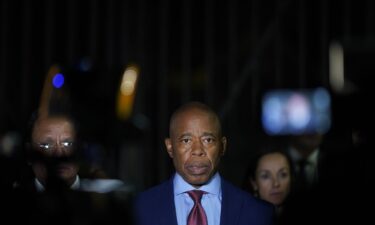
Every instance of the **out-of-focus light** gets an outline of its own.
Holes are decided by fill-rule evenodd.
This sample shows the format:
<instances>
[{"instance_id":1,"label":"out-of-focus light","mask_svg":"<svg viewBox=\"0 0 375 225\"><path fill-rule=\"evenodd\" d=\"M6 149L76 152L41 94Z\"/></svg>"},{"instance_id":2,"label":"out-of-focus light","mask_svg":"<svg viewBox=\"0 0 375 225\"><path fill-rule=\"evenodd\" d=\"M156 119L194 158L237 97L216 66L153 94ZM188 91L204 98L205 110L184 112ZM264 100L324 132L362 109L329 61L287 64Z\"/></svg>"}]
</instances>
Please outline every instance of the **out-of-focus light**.
<instances>
[{"instance_id":1,"label":"out-of-focus light","mask_svg":"<svg viewBox=\"0 0 375 225\"><path fill-rule=\"evenodd\" d=\"M322 88L318 88L313 92L312 97L312 101L313 105L316 109L320 111L324 111L328 108L330 107L331 103L330 95L326 89Z\"/></svg>"},{"instance_id":2,"label":"out-of-focus light","mask_svg":"<svg viewBox=\"0 0 375 225\"><path fill-rule=\"evenodd\" d=\"M330 129L331 123L331 101L329 92L323 88L318 88L310 90L295 90L291 89L279 90L271 90L265 94L262 100L262 125L266 133L273 135L282 135L310 133L325 133Z\"/></svg>"},{"instance_id":3,"label":"out-of-focus light","mask_svg":"<svg viewBox=\"0 0 375 225\"><path fill-rule=\"evenodd\" d=\"M128 67L130 68L126 69L123 75L122 81L121 85L120 90L123 95L130 95L134 92L135 88L135 84L137 79L138 74L136 68L134 67Z\"/></svg>"},{"instance_id":4,"label":"out-of-focus light","mask_svg":"<svg viewBox=\"0 0 375 225\"><path fill-rule=\"evenodd\" d=\"M296 93L291 95L288 104L286 107L288 117L289 125L295 130L300 130L305 128L311 119L311 109L309 104L309 100L303 95L299 93Z\"/></svg>"},{"instance_id":5,"label":"out-of-focus light","mask_svg":"<svg viewBox=\"0 0 375 225\"><path fill-rule=\"evenodd\" d=\"M268 100L264 102L263 107L263 112L267 112L267 114L263 114L262 118L262 122L264 126L267 131L273 134L276 134L280 132L285 125L286 121L286 120L283 116L283 107L282 103L279 98L273 97L271 96Z\"/></svg>"},{"instance_id":6,"label":"out-of-focus light","mask_svg":"<svg viewBox=\"0 0 375 225\"><path fill-rule=\"evenodd\" d=\"M127 120L131 115L133 110L133 104L136 91L136 87L139 74L139 69L137 66L131 65L133 66L128 66L125 70L122 77L121 82L118 93L117 106L117 114L119 118L123 120Z\"/></svg>"},{"instance_id":7,"label":"out-of-focus light","mask_svg":"<svg viewBox=\"0 0 375 225\"><path fill-rule=\"evenodd\" d=\"M339 92L343 91L345 82L344 77L344 52L342 46L338 43L335 42L330 45L329 50L329 75L330 83L332 87L335 91Z\"/></svg>"},{"instance_id":8,"label":"out-of-focus light","mask_svg":"<svg viewBox=\"0 0 375 225\"><path fill-rule=\"evenodd\" d=\"M53 77L52 82L53 86L56 88L61 88L64 84L64 78L63 74L59 73L58 73Z\"/></svg>"}]
</instances>

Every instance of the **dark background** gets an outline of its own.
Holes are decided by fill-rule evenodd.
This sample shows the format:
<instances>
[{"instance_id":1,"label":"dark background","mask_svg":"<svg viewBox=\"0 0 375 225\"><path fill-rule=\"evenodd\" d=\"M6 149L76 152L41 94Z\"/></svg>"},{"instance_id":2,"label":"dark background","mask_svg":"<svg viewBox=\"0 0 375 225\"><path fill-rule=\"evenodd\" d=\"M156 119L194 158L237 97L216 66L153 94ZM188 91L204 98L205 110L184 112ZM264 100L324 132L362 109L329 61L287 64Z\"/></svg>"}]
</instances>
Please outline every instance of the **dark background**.
<instances>
[{"instance_id":1,"label":"dark background","mask_svg":"<svg viewBox=\"0 0 375 225\"><path fill-rule=\"evenodd\" d=\"M264 135L260 122L260 100L264 91L275 88L305 88L326 87L332 95L332 127L329 134L334 140L341 140L349 137L352 128L367 122L369 111L366 101L372 93L369 80L374 73L375 47L375 2L371 0L225 0L221 1L207 0L156 1L73 0L58 1L50 0L0 0L0 122L2 135L12 131L23 134L31 114L38 106L45 77L50 67L55 64L60 65L72 90L71 95L80 118L86 140L98 150L91 160L98 160L110 175L133 183L141 189L158 183L169 176L172 166L164 148L163 140L167 133L169 115L175 107L189 100L204 101L218 111L222 119L225 133L229 140L228 151L222 162L222 174L237 185L241 183L248 159L258 142ZM124 67L132 63L140 67L140 75L132 117L126 121L118 120L115 111L115 99ZM345 77L353 86L340 91L332 90L329 69L329 49L332 43L339 43L343 48L345 59Z\"/></svg>"}]
</instances>

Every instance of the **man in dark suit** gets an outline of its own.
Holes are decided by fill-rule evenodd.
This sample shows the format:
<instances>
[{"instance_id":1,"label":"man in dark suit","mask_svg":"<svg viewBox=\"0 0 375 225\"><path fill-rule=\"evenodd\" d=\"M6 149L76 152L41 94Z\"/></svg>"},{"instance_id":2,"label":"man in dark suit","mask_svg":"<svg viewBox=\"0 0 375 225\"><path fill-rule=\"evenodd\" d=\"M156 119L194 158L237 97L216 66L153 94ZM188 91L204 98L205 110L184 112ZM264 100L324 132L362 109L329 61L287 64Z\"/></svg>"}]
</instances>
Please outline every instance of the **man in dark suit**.
<instances>
[{"instance_id":1,"label":"man in dark suit","mask_svg":"<svg viewBox=\"0 0 375 225\"><path fill-rule=\"evenodd\" d=\"M37 113L33 114L28 132L27 149L28 168L21 168L26 172L13 183L13 188L8 195L10 205L6 205L10 213L17 212L18 214L13 219L30 220L39 224L76 224L78 220L81 225L104 224L123 224L131 220L130 209L133 192L130 186L125 185L121 180L101 177L105 173L89 173L81 170L84 161L78 133L77 123L71 114L65 112L53 111L45 114ZM23 217L16 217L22 213Z\"/></svg>"},{"instance_id":2,"label":"man in dark suit","mask_svg":"<svg viewBox=\"0 0 375 225\"><path fill-rule=\"evenodd\" d=\"M245 224L260 225L272 224L274 217L274 209L272 205L253 197L248 193L232 185L220 176L218 169L220 159L224 154L226 150L227 139L222 134L220 121L216 113L206 105L198 102L192 102L182 106L173 113L170 122L169 133L170 137L165 139L166 150L173 161L176 172L168 181L143 192L138 195L134 206L136 223L140 225L186 225L191 210L197 206L187 192L194 190L200 190L204 193L201 199L201 204L204 210L205 225L241 225Z\"/></svg>"}]
</instances>

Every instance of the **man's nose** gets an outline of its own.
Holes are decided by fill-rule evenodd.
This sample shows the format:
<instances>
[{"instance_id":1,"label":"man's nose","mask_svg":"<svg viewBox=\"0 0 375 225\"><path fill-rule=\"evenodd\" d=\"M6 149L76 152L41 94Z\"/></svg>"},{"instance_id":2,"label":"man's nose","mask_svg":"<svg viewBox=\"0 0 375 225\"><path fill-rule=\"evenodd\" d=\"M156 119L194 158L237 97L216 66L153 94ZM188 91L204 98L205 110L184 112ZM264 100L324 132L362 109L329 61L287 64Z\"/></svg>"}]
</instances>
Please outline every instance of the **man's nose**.
<instances>
[{"instance_id":1,"label":"man's nose","mask_svg":"<svg viewBox=\"0 0 375 225\"><path fill-rule=\"evenodd\" d=\"M53 151L53 155L58 156L62 156L67 155L68 152L66 150L61 144L57 144L54 148Z\"/></svg>"},{"instance_id":2,"label":"man's nose","mask_svg":"<svg viewBox=\"0 0 375 225\"><path fill-rule=\"evenodd\" d=\"M195 155L201 155L205 154L204 148L203 147L203 143L202 145L201 141L194 141L193 144L192 149L192 153Z\"/></svg>"}]
</instances>

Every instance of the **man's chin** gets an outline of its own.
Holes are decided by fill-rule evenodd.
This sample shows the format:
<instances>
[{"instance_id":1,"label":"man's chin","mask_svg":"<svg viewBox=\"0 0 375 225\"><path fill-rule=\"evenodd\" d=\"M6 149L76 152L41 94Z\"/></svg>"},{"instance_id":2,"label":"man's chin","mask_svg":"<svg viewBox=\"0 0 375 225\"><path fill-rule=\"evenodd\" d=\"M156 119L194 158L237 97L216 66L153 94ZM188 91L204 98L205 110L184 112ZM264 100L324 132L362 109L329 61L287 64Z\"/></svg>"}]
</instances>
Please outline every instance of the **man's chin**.
<instances>
[{"instance_id":1,"label":"man's chin","mask_svg":"<svg viewBox=\"0 0 375 225\"><path fill-rule=\"evenodd\" d=\"M57 171L57 176L61 178L63 180L68 180L73 179L71 178L75 176L75 173L70 169L61 169Z\"/></svg>"},{"instance_id":2,"label":"man's chin","mask_svg":"<svg viewBox=\"0 0 375 225\"><path fill-rule=\"evenodd\" d=\"M188 178L188 183L189 183L194 186L201 186L207 183L209 179L209 176L206 174L195 174L191 175L191 173Z\"/></svg>"}]
</instances>

